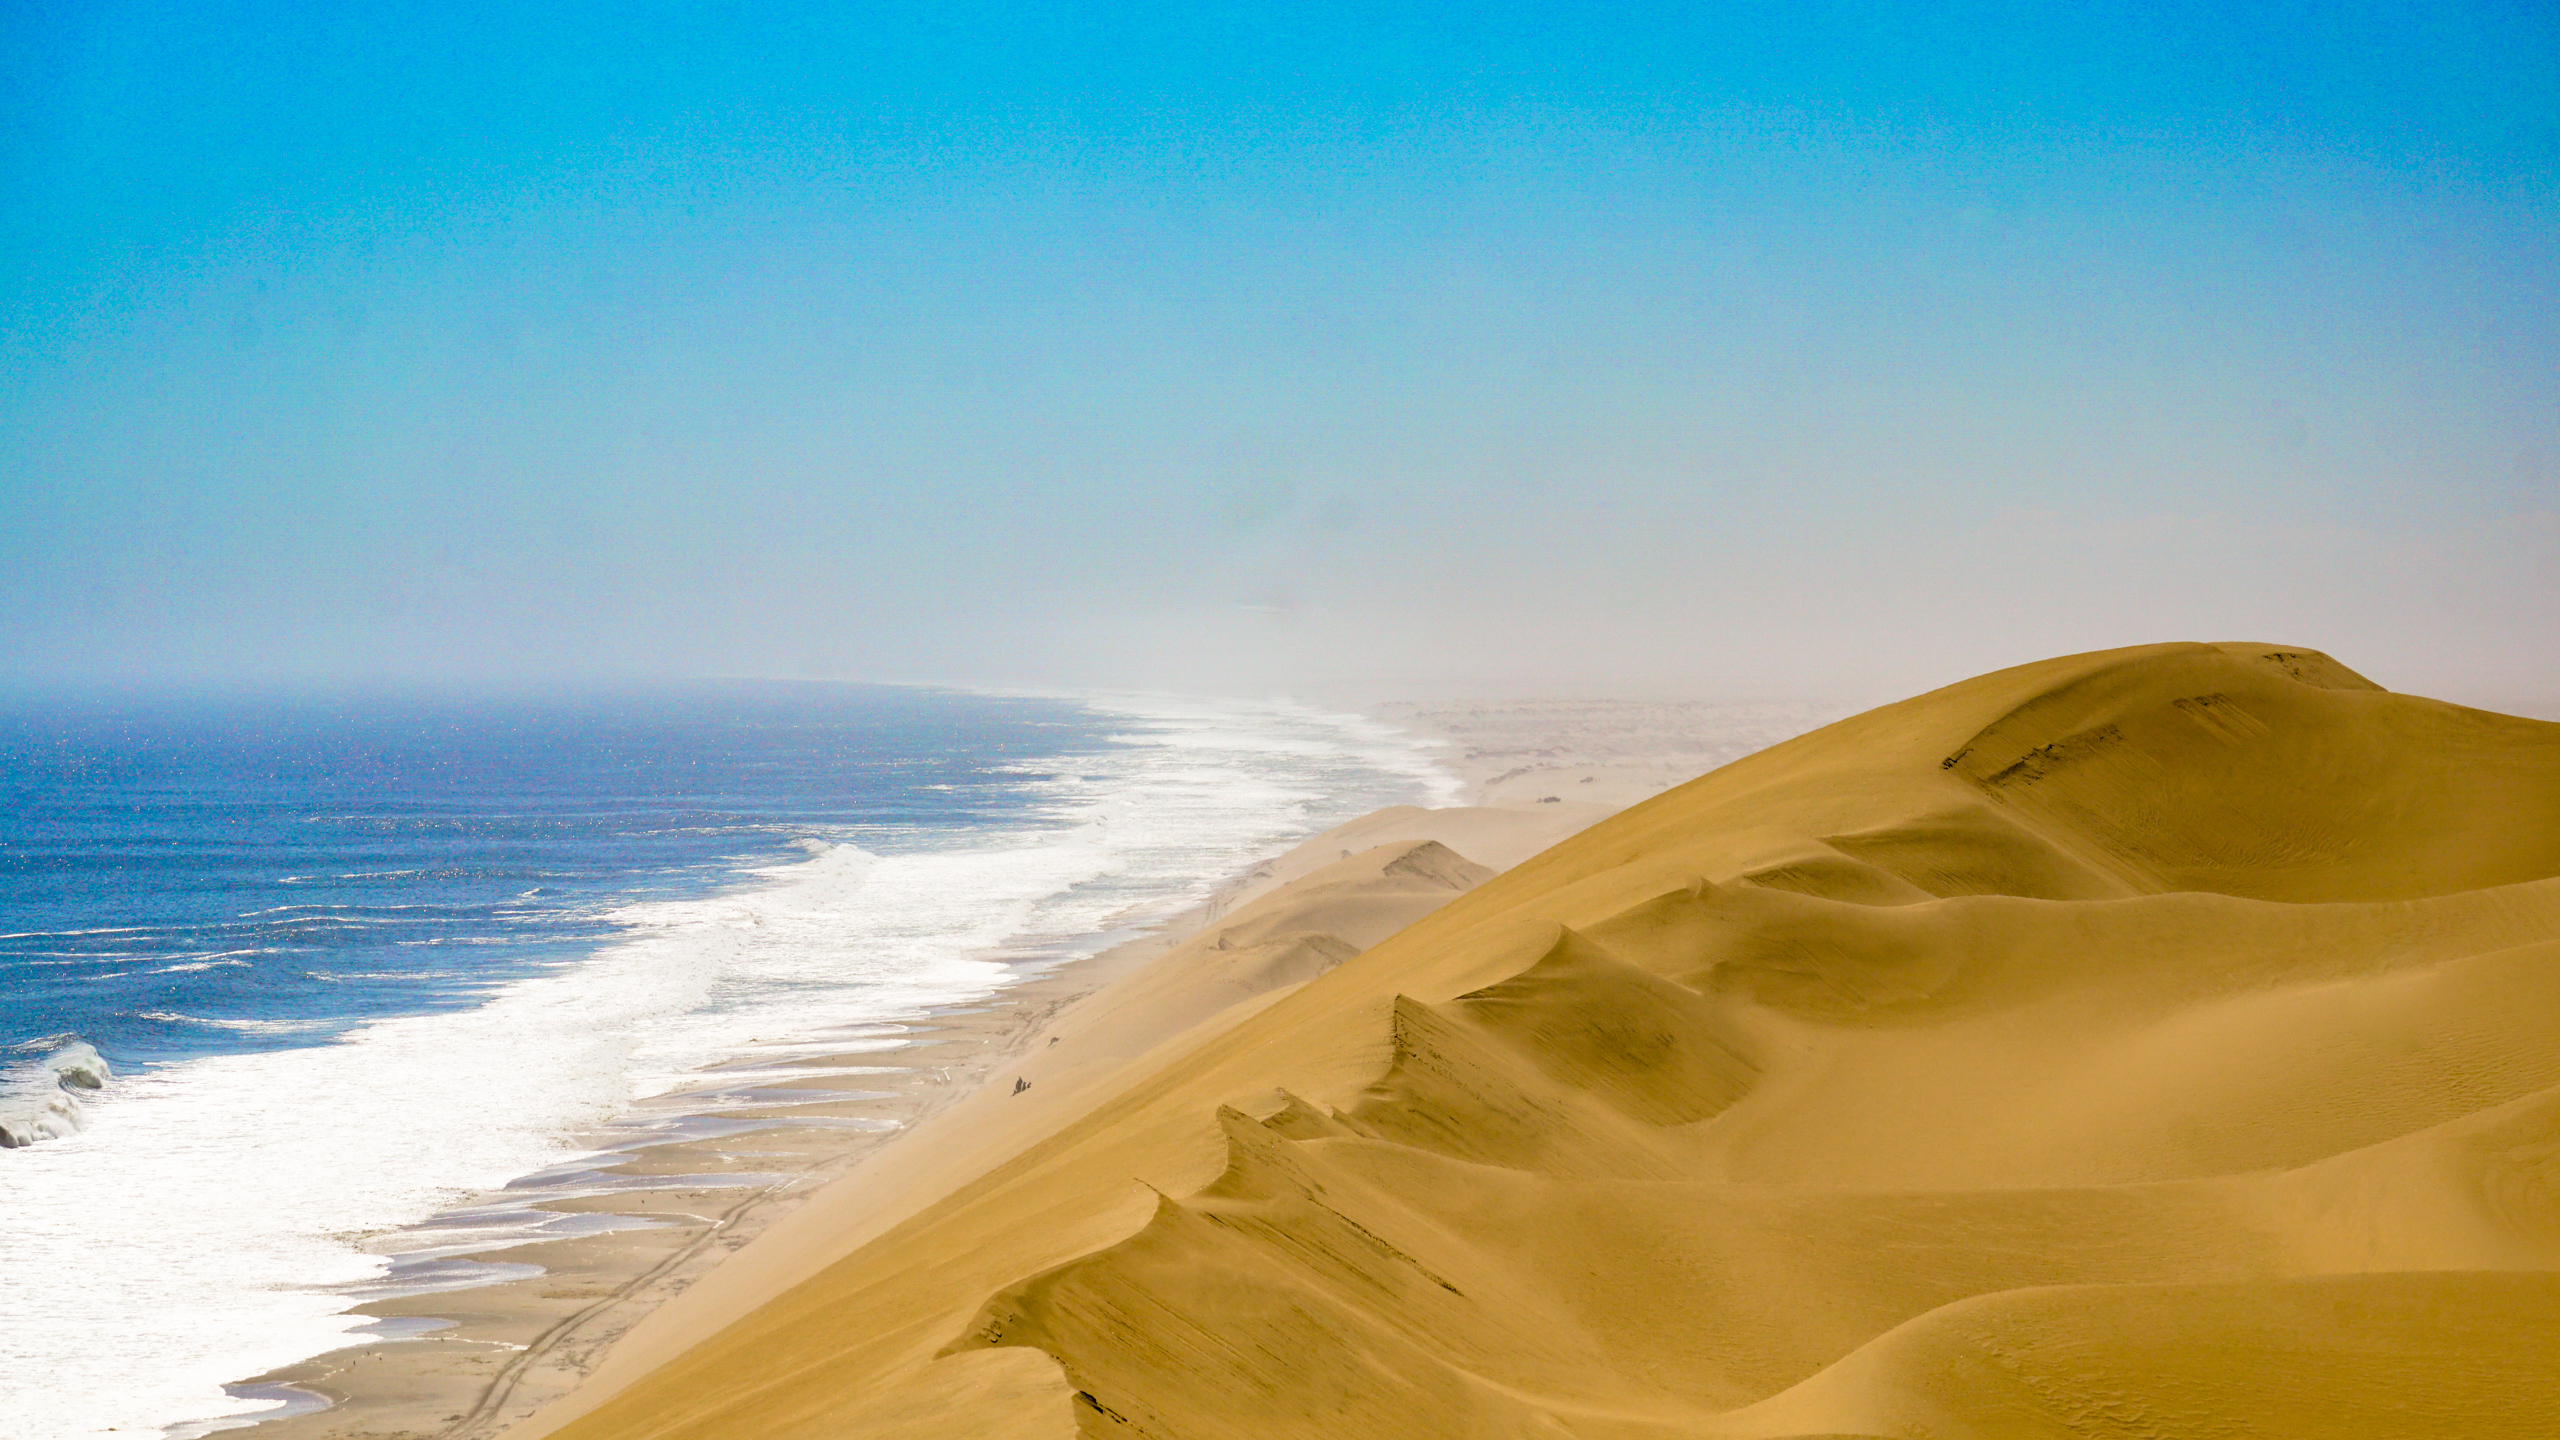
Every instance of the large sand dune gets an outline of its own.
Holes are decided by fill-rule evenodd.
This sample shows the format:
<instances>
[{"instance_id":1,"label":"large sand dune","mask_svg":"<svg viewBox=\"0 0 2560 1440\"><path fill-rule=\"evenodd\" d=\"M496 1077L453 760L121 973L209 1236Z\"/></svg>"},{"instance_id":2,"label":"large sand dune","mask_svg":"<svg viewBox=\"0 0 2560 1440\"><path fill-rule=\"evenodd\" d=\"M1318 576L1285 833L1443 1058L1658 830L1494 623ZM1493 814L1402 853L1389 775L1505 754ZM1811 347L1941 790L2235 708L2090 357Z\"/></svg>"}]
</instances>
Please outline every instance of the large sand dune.
<instances>
[{"instance_id":1,"label":"large sand dune","mask_svg":"<svg viewBox=\"0 0 2560 1440\"><path fill-rule=\"evenodd\" d=\"M1440 847L1395 843L1302 876L1118 996L1057 1046L1055 1079L981 1098L978 1155L811 1218L752 1262L670 1305L592 1383L527 1430L579 1437L1606 1437L2553 1436L2560 1416L2560 727L2384 693L2324 655L2250 645L2169 645L2054 660L1982 677L1778 745L1622 813L1489 881Z\"/></svg>"}]
</instances>

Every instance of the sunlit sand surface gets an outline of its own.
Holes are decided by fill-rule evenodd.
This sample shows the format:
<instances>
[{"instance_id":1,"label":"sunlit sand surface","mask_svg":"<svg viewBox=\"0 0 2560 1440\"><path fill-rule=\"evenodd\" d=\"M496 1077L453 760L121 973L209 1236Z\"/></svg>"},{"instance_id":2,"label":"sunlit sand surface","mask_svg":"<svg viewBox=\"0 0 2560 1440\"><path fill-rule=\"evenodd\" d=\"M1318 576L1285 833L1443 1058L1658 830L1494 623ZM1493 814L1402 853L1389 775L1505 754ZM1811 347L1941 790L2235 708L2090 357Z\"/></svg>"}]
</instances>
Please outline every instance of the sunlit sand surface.
<instances>
[{"instance_id":1,"label":"sunlit sand surface","mask_svg":"<svg viewBox=\"0 0 2560 1440\"><path fill-rule=\"evenodd\" d=\"M1011 1074L797 1212L634 1330L584 1387L516 1433L580 1437L1542 1437L2528 1437L2560 1426L2560 726L2385 693L2320 653L2242 644L2158 646L2057 659L1974 679L1777 745L1629 809L1490 879L1465 845L1392 834L1347 858L1312 857L1162 959L1057 1018Z\"/></svg>"}]
</instances>

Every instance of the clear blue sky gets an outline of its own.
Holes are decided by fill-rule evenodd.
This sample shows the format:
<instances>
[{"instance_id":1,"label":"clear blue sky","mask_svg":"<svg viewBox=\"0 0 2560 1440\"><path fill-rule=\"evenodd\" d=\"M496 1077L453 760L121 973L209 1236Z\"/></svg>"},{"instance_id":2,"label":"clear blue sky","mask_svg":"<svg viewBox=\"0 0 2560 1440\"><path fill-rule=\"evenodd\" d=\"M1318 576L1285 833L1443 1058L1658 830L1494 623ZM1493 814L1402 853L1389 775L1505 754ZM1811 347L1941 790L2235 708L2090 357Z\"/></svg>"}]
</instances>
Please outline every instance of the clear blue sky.
<instances>
[{"instance_id":1,"label":"clear blue sky","mask_svg":"<svg viewBox=\"0 0 2560 1440\"><path fill-rule=\"evenodd\" d=\"M0 3L0 681L290 679L702 671L1207 688L1778 690L1918 685L2049 652L2160 638L2258 637L2318 646L2410 688L2560 687L2560 10L2529 4L1322 5Z\"/></svg>"}]
</instances>

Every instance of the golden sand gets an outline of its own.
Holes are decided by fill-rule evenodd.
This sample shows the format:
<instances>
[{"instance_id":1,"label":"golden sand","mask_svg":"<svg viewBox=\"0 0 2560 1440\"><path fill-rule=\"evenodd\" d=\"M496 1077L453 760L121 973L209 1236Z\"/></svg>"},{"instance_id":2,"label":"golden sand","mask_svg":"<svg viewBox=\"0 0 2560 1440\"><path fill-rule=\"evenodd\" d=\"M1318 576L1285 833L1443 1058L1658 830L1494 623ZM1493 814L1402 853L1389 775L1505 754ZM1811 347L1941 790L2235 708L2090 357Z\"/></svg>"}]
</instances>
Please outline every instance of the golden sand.
<instances>
[{"instance_id":1,"label":"golden sand","mask_svg":"<svg viewBox=\"0 0 2560 1440\"><path fill-rule=\"evenodd\" d=\"M527 1437L1252 1437L2548 1437L2560 1416L2560 726L2384 693L2324 655L2253 645L2168 645L2064 658L1981 677L1775 746L1624 812L1489 881L1444 847L1400 840L1298 877L1074 1013L1021 1077L953 1107L969 1132L804 1208L637 1329L584 1387L515 1433Z\"/></svg>"}]
</instances>

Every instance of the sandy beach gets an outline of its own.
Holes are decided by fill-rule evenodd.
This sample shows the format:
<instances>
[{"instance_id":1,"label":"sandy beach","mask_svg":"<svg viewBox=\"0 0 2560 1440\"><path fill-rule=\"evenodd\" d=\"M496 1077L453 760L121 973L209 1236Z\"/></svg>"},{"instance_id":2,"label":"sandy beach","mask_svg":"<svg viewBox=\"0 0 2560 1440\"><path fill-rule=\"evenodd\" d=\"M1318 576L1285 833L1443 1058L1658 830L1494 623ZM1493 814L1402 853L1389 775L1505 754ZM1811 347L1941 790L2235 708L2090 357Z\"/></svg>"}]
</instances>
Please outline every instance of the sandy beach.
<instances>
[{"instance_id":1,"label":"sandy beach","mask_svg":"<svg viewBox=\"0 0 2560 1440\"><path fill-rule=\"evenodd\" d=\"M291 1400L297 1410L254 1429L273 1438L497 1435L577 1387L639 1323L671 1298L702 1286L698 1307L723 1293L754 1294L772 1271L752 1260L704 1287L739 1252L814 1204L810 1230L834 1230L854 1211L891 1212L999 1155L1133 1059L1217 1012L1312 977L1486 879L1633 803L1828 717L1820 706L1504 701L1379 705L1378 717L1437 742L1471 804L1435 810L1397 806L1331 829L1233 879L1201 905L1095 956L1057 965L1021 956L1025 977L990 1001L844 1037L796 1037L788 1058L744 1061L647 1103L591 1137L593 1193L517 1202L539 1210L618 1217L647 1225L545 1242L408 1257L397 1234L380 1242L401 1260L390 1280L421 1290L359 1305L390 1337L253 1378L254 1394ZM477 1266L539 1267L537 1273L467 1288L425 1288ZM660 1127L710 1118L718 1132L670 1142L648 1138Z\"/></svg>"}]
</instances>

